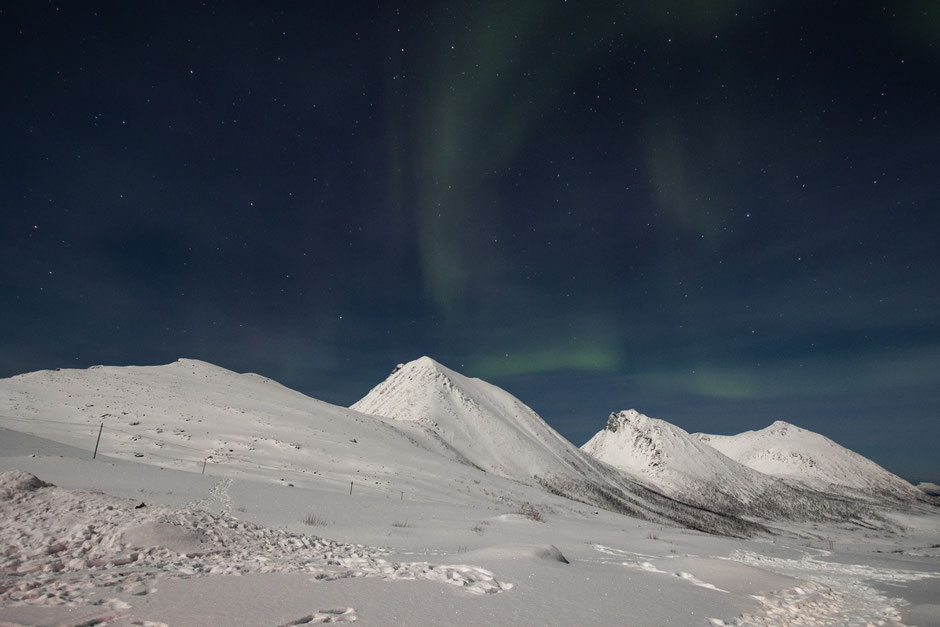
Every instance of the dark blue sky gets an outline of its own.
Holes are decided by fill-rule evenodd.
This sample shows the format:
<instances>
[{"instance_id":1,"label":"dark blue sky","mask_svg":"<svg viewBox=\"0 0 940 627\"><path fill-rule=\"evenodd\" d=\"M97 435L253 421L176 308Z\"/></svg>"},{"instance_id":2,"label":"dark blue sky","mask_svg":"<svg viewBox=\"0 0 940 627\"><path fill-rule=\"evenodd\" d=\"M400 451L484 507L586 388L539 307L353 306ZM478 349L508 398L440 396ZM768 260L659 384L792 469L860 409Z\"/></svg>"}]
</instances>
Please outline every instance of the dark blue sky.
<instances>
[{"instance_id":1,"label":"dark blue sky","mask_svg":"<svg viewBox=\"0 0 940 627\"><path fill-rule=\"evenodd\" d=\"M12 2L0 9L3 78L0 258L0 377L42 368L164 363L185 356L266 375L320 399L350 405L399 363L426 354L463 373L488 379L516 394L577 445L602 427L609 412L632 407L694 431L733 433L783 419L827 435L911 480L940 478L936 446L940 384L940 10L936 2L764 2L749 0L588 3L543 1L424 4L212 2L198 3Z\"/></svg>"}]
</instances>

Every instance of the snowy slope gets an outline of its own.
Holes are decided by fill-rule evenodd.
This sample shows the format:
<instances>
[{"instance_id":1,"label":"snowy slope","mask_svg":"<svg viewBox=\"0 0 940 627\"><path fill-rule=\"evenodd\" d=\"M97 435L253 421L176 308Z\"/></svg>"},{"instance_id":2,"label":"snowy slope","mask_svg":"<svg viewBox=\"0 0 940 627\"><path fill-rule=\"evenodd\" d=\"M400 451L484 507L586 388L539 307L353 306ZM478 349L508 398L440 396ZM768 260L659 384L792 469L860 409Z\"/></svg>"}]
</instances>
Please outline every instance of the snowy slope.
<instances>
[{"instance_id":1,"label":"snowy slope","mask_svg":"<svg viewBox=\"0 0 940 627\"><path fill-rule=\"evenodd\" d=\"M464 377L446 368L429 357L422 357L399 368L384 382L377 386L350 408L363 413L406 422L415 422L425 427L465 461L494 474L515 479L547 474L571 465L572 445L550 427L533 411L508 393L481 380Z\"/></svg>"},{"instance_id":2,"label":"snowy slope","mask_svg":"<svg viewBox=\"0 0 940 627\"><path fill-rule=\"evenodd\" d=\"M765 428L757 431L748 431L732 436L693 434L696 438L731 458L759 472L796 482L817 490L841 493L878 502L888 499L904 502L923 500L923 494L907 482L860 455L817 433L803 429L782 421L777 421Z\"/></svg>"},{"instance_id":3,"label":"snowy slope","mask_svg":"<svg viewBox=\"0 0 940 627\"><path fill-rule=\"evenodd\" d=\"M846 520L862 518L871 515L864 509L845 502L835 501L817 492L793 487L777 479L740 464L680 428L665 421L648 417L632 409L611 414L605 427L580 448L586 452L616 467L644 478L664 493L701 507L772 520L777 519Z\"/></svg>"},{"instance_id":4,"label":"snowy slope","mask_svg":"<svg viewBox=\"0 0 940 627\"><path fill-rule=\"evenodd\" d=\"M684 525L724 533L755 533L760 527L721 513L707 512L669 498L636 479L596 460L573 445L546 424L540 416L506 391L481 380L462 376L426 356L396 368L389 377L351 407L357 411L388 419L394 424L418 424L424 428L426 447L437 445L457 459L492 474L532 485L539 485L552 492L601 507L652 520L679 522Z\"/></svg>"},{"instance_id":5,"label":"snowy slope","mask_svg":"<svg viewBox=\"0 0 940 627\"><path fill-rule=\"evenodd\" d=\"M99 429L103 424L99 454L199 473L205 464L207 474L252 477L284 484L328 486L346 491L353 481L359 490L398 495L401 491L418 492L429 498L454 498L452 482L472 483L468 470L416 445L414 436L386 422L310 398L256 374L240 374L200 361L185 359L162 366L95 367L85 370L40 371L0 380L0 425L79 447L92 453Z\"/></svg>"}]
</instances>

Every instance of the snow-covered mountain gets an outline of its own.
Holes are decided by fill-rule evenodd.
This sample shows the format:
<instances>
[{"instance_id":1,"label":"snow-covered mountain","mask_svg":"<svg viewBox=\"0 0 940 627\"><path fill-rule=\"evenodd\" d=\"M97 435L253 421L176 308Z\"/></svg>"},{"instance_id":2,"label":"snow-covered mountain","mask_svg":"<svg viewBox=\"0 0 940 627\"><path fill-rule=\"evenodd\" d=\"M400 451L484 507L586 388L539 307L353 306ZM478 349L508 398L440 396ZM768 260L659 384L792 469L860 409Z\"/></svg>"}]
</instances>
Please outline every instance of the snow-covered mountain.
<instances>
[{"instance_id":1,"label":"snow-covered mountain","mask_svg":"<svg viewBox=\"0 0 940 627\"><path fill-rule=\"evenodd\" d=\"M40 371L0 380L0 426L85 449L91 458L101 428L99 454L199 474L205 465L207 474L346 491L353 484L360 493L458 503L471 500L519 504L549 492L598 507L666 524L673 523L724 535L748 535L762 532L761 526L721 513L708 512L670 499L581 452L550 428L532 411L507 393L484 382L463 377L425 357L401 368L355 407L382 415L395 414L399 418L379 417L321 402L255 374L240 374L200 361L184 359L163 366L95 367L83 370ZM388 411L372 399L389 400Z\"/></svg>"},{"instance_id":2,"label":"snow-covered mountain","mask_svg":"<svg viewBox=\"0 0 940 627\"><path fill-rule=\"evenodd\" d=\"M833 499L814 491L795 487L737 462L671 423L649 417L632 409L611 414L606 426L581 447L585 452L620 469L643 478L665 494L701 507L771 520L781 519L846 520L870 517L871 513L853 504Z\"/></svg>"},{"instance_id":3,"label":"snow-covered mountain","mask_svg":"<svg viewBox=\"0 0 940 627\"><path fill-rule=\"evenodd\" d=\"M417 446L408 428L396 428L386 422L313 399L259 375L236 373L199 360L183 359L161 366L98 367L34 372L0 380L0 425L85 449L91 457L100 427L102 432L98 454L199 473L205 464L207 474L257 478L282 484L330 486L347 491L352 480L359 490L397 495L403 490L438 499L454 491L438 479L442 472L452 481L472 483L469 474L432 451Z\"/></svg>"},{"instance_id":4,"label":"snow-covered mountain","mask_svg":"<svg viewBox=\"0 0 940 627\"><path fill-rule=\"evenodd\" d=\"M388 419L394 424L420 424L425 430L425 447L439 446L444 453L484 471L523 483L536 484L557 494L594 505L652 520L669 520L697 528L710 530L721 529L723 533L753 533L760 528L718 510L706 511L666 497L642 482L603 463L574 446L549 426L538 414L507 392L482 380L463 376L425 356L396 368L389 377L351 407L356 411Z\"/></svg>"},{"instance_id":5,"label":"snow-covered mountain","mask_svg":"<svg viewBox=\"0 0 940 627\"><path fill-rule=\"evenodd\" d=\"M765 428L757 431L748 431L732 436L693 434L696 438L738 462L760 472L804 485L816 490L847 495L875 502L882 502L886 499L903 502L924 500L923 493L907 482L864 457L819 434L782 421L777 421Z\"/></svg>"},{"instance_id":6,"label":"snow-covered mountain","mask_svg":"<svg viewBox=\"0 0 940 627\"><path fill-rule=\"evenodd\" d=\"M928 495L936 497L940 497L940 484L933 482L919 482L916 487L918 489Z\"/></svg>"},{"instance_id":7,"label":"snow-covered mountain","mask_svg":"<svg viewBox=\"0 0 940 627\"><path fill-rule=\"evenodd\" d=\"M460 460L497 475L514 479L545 476L565 468L570 469L573 463L572 445L543 421L535 412L507 392L482 380L467 378L445 367L428 357L423 357L400 366L384 381L350 408L369 415L390 418L400 422L413 422L427 428L426 432Z\"/></svg>"}]
</instances>

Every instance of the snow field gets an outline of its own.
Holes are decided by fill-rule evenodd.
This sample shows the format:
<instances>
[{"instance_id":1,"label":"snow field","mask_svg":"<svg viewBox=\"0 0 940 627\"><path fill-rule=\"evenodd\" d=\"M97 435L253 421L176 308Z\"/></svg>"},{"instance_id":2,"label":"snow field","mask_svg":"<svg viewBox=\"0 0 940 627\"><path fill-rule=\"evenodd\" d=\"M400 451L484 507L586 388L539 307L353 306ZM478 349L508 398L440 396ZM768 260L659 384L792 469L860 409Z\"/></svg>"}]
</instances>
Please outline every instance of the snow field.
<instances>
[{"instance_id":1,"label":"snow field","mask_svg":"<svg viewBox=\"0 0 940 627\"><path fill-rule=\"evenodd\" d=\"M400 563L385 561L383 549L340 543L243 522L224 513L214 514L196 506L177 509L145 505L100 494L62 490L21 471L0 473L0 605L9 606L24 604L72 606L103 603L96 590L106 588L133 596L151 594L161 579L256 573L289 572L311 572L313 581L330 581L344 578L373 577L391 580L428 580L456 586L473 594L497 593L512 588L484 569L468 565L433 565L426 562ZM228 481L220 482L211 500L224 503ZM104 600L112 610L129 609L125 601Z\"/></svg>"}]
</instances>

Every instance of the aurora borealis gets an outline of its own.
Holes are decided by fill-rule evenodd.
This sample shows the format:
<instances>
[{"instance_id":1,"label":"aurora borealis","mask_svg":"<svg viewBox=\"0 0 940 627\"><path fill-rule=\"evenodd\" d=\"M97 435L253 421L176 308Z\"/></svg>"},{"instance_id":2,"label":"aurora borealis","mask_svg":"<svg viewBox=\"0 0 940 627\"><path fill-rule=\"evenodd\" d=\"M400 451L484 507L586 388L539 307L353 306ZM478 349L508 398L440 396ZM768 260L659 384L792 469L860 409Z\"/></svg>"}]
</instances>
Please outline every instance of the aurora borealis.
<instances>
[{"instance_id":1,"label":"aurora borealis","mask_svg":"<svg viewBox=\"0 0 940 627\"><path fill-rule=\"evenodd\" d=\"M901 3L672 0L658 3L490 2L346 5L225 2L157 4L16 2L2 8L4 89L0 292L2 296L0 376L42 368L164 363L184 356L263 374L321 400L349 405L384 378L396 363L426 354L465 374L482 377L513 392L577 445L602 427L609 412L632 407L693 431L732 433L781 419L823 433L909 479L938 479L934 440L940 391L940 8L926 0Z\"/></svg>"}]
</instances>

